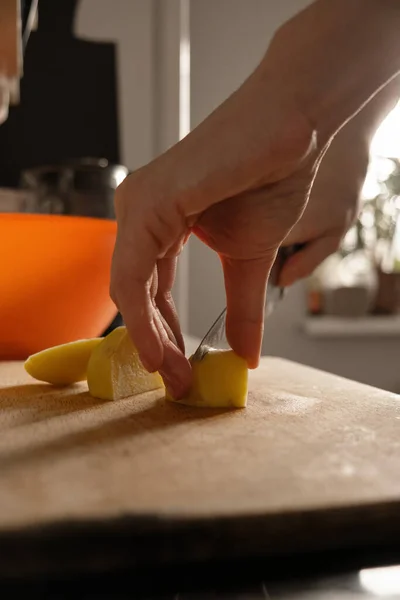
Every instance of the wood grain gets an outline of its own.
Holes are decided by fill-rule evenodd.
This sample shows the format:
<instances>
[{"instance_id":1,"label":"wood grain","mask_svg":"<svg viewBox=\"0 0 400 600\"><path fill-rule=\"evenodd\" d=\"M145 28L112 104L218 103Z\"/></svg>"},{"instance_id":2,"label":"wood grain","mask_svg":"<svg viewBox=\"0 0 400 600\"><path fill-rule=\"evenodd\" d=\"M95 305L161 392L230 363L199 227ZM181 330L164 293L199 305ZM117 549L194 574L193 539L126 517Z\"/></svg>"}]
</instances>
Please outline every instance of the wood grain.
<instances>
[{"instance_id":1,"label":"wood grain","mask_svg":"<svg viewBox=\"0 0 400 600\"><path fill-rule=\"evenodd\" d=\"M280 359L265 358L257 371L251 373L248 408L230 411L197 409L165 402L158 391L117 402L101 402L90 397L84 383L63 390L33 382L18 363L0 363L0 570L12 570L29 551L29 560L23 561L27 571L78 568L87 563L99 567L108 561L118 564L205 558L211 556L283 552L368 542L380 543L400 533L400 397Z\"/></svg>"}]
</instances>

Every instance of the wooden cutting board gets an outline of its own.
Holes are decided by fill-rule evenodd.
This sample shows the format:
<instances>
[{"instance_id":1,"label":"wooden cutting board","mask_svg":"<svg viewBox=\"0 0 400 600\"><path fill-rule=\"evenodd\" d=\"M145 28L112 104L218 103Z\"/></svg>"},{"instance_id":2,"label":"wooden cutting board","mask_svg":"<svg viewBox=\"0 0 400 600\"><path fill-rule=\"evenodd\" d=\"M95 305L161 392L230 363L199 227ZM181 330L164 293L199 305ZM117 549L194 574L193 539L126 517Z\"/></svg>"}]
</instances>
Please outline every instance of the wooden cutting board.
<instances>
[{"instance_id":1,"label":"wooden cutting board","mask_svg":"<svg viewBox=\"0 0 400 600\"><path fill-rule=\"evenodd\" d=\"M25 374L21 363L0 363L0 573L18 574L87 568L167 563L178 561L316 550L366 543L378 544L399 538L400 522L400 396L385 392L279 359L264 358L259 369L250 375L248 409L227 411L190 408L166 402L155 392L117 402L102 402L89 397L85 383L61 390L35 382Z\"/></svg>"}]
</instances>

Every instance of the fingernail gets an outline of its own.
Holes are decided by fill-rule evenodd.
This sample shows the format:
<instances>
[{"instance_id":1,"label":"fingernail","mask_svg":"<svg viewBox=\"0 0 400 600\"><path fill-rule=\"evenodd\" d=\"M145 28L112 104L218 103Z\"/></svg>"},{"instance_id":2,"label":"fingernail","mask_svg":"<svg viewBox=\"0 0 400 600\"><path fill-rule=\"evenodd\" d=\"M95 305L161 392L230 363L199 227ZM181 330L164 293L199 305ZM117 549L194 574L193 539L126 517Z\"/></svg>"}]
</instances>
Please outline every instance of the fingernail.
<instances>
[{"instance_id":1,"label":"fingernail","mask_svg":"<svg viewBox=\"0 0 400 600\"><path fill-rule=\"evenodd\" d=\"M258 368L258 367L260 363L260 357L253 357L247 361L248 367L248 369L252 370Z\"/></svg>"}]
</instances>

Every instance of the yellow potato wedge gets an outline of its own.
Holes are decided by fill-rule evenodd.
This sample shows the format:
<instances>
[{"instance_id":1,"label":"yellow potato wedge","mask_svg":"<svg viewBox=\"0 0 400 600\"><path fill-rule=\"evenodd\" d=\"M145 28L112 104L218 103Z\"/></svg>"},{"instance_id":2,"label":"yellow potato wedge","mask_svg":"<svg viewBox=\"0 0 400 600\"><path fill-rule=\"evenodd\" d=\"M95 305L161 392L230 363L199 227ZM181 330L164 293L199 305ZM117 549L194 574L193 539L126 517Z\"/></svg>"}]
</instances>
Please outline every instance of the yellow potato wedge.
<instances>
[{"instance_id":1,"label":"yellow potato wedge","mask_svg":"<svg viewBox=\"0 0 400 600\"><path fill-rule=\"evenodd\" d=\"M89 361L92 352L101 342L103 338L93 338L95 339L80 340L46 349L28 357L24 364L25 370L35 379L58 386L65 386L77 382L85 380Z\"/></svg>"},{"instance_id":2,"label":"yellow potato wedge","mask_svg":"<svg viewBox=\"0 0 400 600\"><path fill-rule=\"evenodd\" d=\"M94 349L88 364L87 376L89 391L93 397L105 400L117 400L164 387L161 376L157 373L148 373L141 364L138 353L129 336L125 326L117 328L104 338L102 342Z\"/></svg>"},{"instance_id":3,"label":"yellow potato wedge","mask_svg":"<svg viewBox=\"0 0 400 600\"><path fill-rule=\"evenodd\" d=\"M246 406L247 400L248 371L247 362L230 350L210 350L201 361L196 361L190 358L193 374L193 383L189 396L177 402L199 407L224 408L242 408ZM167 395L168 400L175 400Z\"/></svg>"}]
</instances>

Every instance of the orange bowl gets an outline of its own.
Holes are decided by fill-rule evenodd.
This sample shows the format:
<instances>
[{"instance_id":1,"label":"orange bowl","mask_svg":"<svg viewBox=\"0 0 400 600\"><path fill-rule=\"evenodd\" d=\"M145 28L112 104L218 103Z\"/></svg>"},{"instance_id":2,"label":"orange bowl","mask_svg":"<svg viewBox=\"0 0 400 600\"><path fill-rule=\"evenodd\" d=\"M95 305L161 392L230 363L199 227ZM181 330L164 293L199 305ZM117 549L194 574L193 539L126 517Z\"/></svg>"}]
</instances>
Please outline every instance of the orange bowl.
<instances>
[{"instance_id":1,"label":"orange bowl","mask_svg":"<svg viewBox=\"0 0 400 600\"><path fill-rule=\"evenodd\" d=\"M100 336L118 313L109 296L110 266L116 235L116 222L111 220L68 216L3 213L0 217L0 258L1 262L0 289L0 360L24 359L29 355L45 348L79 339Z\"/></svg>"}]
</instances>

